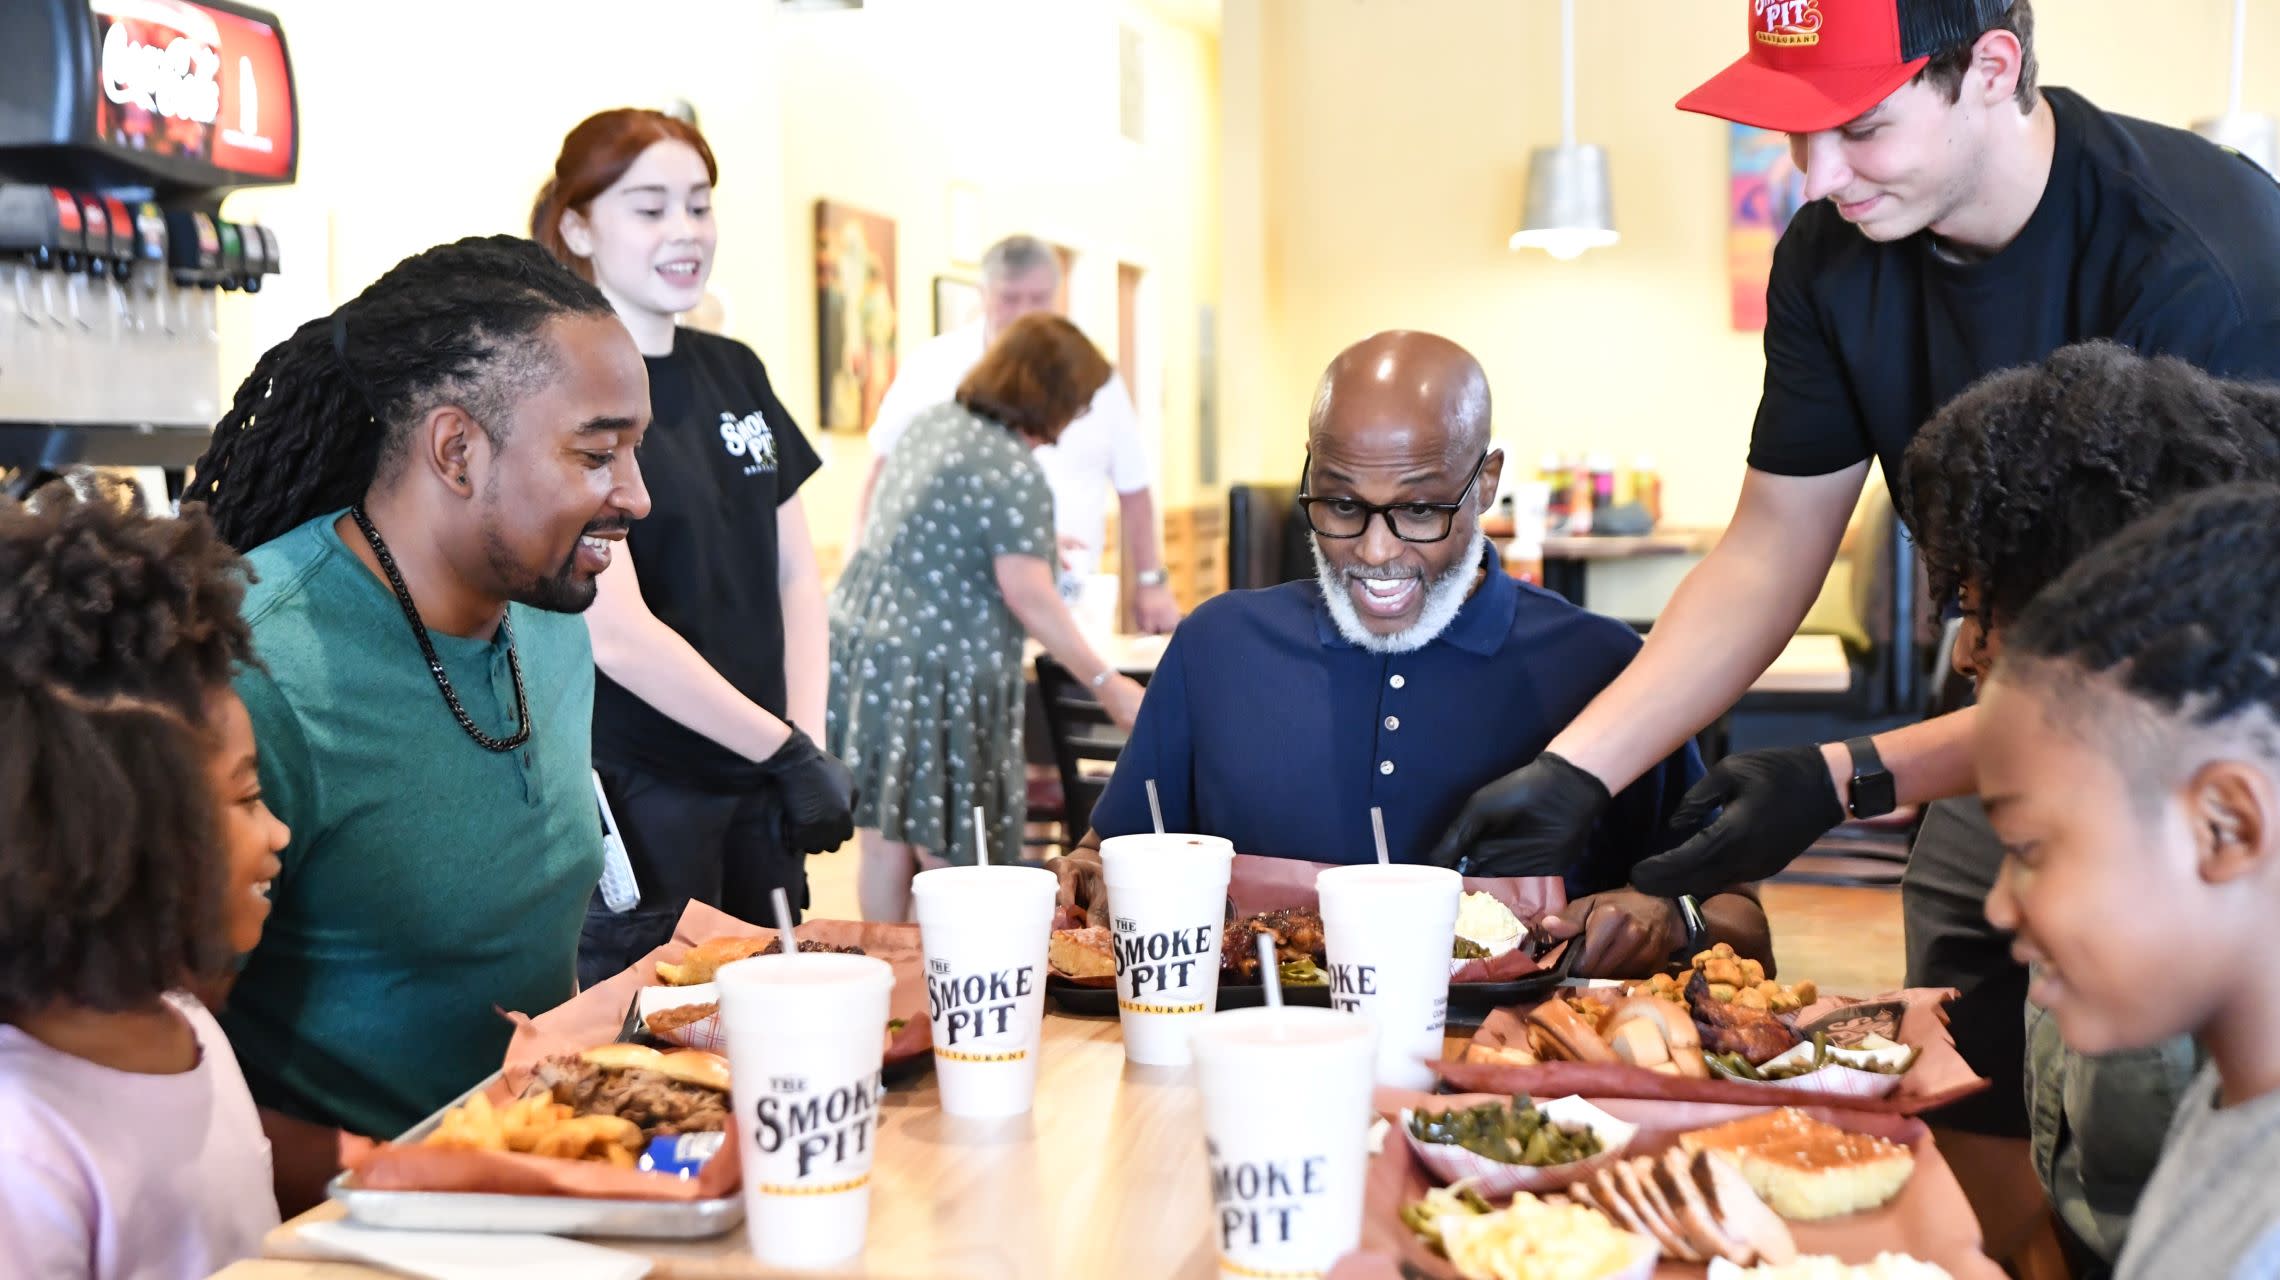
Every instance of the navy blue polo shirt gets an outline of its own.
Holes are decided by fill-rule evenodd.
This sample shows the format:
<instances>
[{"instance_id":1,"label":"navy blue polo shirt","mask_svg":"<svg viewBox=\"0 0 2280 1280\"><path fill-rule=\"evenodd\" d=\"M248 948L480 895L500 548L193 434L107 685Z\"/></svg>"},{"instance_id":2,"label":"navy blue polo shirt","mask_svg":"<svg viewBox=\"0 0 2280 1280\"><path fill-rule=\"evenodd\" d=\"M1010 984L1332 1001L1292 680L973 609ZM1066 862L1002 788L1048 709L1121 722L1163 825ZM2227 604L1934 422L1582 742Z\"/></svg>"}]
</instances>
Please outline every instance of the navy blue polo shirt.
<instances>
[{"instance_id":1,"label":"navy blue polo shirt","mask_svg":"<svg viewBox=\"0 0 2280 1280\"><path fill-rule=\"evenodd\" d=\"M1145 782L1156 779L1167 829L1227 837L1238 852L1342 864L1375 861L1369 808L1382 807L1393 861L1421 861L1475 789L1530 761L1625 667L1642 643L1631 628L1508 577L1490 554L1485 580L1439 637L1414 653L1378 654L1353 645L1337 631L1313 579L1208 599L1176 630L1152 679L1131 738L1091 821L1102 837L1152 830ZM1704 770L1690 743L1614 798L1584 860L1566 874L1572 897L1623 887L1635 861L1676 844L1667 818Z\"/></svg>"}]
</instances>

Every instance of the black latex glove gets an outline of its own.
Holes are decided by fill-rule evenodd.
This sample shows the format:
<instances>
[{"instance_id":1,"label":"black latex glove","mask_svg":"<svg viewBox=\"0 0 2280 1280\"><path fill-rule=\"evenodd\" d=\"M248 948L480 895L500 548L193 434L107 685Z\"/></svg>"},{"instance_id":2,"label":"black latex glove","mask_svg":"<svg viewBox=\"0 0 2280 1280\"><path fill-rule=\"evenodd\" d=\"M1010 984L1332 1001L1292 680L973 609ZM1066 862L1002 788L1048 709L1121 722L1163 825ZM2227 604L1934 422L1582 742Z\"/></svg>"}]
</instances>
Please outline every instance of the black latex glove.
<instances>
[{"instance_id":1,"label":"black latex glove","mask_svg":"<svg viewBox=\"0 0 2280 1280\"><path fill-rule=\"evenodd\" d=\"M1639 861L1632 870L1632 884L1645 893L1666 897L1687 894L1705 896L1737 884L1761 880L1780 872L1846 817L1819 746L1808 745L1744 752L1721 759L1688 793L1669 826L1681 833L1709 824L1673 850Z\"/></svg>"},{"instance_id":2,"label":"black latex glove","mask_svg":"<svg viewBox=\"0 0 2280 1280\"><path fill-rule=\"evenodd\" d=\"M852 811L856 796L852 773L841 761L821 750L806 734L795 727L782 747L758 767L776 783L784 802L786 836L793 852L803 855L833 851L853 836Z\"/></svg>"},{"instance_id":3,"label":"black latex glove","mask_svg":"<svg viewBox=\"0 0 2280 1280\"><path fill-rule=\"evenodd\" d=\"M1611 801L1609 790L1595 776L1548 751L1529 764L1475 791L1428 857L1432 864L1455 868L1466 876L1491 877L1561 875L1584 855L1595 824Z\"/></svg>"}]
</instances>

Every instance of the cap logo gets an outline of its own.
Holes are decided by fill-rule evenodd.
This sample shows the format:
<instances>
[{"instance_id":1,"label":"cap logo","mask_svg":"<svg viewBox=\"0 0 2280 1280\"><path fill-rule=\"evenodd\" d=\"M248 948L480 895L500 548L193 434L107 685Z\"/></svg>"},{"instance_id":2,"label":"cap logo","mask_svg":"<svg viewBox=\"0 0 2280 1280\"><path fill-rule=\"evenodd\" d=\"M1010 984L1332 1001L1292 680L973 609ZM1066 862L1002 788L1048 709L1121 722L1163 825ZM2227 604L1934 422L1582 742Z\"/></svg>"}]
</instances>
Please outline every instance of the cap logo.
<instances>
[{"instance_id":1,"label":"cap logo","mask_svg":"<svg viewBox=\"0 0 2280 1280\"><path fill-rule=\"evenodd\" d=\"M1758 29L1753 32L1754 39L1761 44L1784 47L1818 45L1823 21L1819 0L1753 0Z\"/></svg>"}]
</instances>

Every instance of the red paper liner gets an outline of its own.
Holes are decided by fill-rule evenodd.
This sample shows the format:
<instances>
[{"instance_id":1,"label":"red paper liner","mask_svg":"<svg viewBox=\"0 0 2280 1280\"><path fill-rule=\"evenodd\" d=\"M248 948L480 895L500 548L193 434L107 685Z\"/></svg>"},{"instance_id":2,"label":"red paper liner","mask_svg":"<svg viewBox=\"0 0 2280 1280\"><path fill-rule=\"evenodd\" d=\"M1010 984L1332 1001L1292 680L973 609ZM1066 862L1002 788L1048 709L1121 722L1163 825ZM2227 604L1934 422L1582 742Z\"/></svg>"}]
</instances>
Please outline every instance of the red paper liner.
<instances>
[{"instance_id":1,"label":"red paper liner","mask_svg":"<svg viewBox=\"0 0 2280 1280\"><path fill-rule=\"evenodd\" d=\"M1789 1224L1801 1254L1834 1256L1849 1263L1866 1263L1882 1252L1902 1253L1945 1267L1956 1280L2000 1280L2003 1272L1983 1254L1976 1216L1922 1123L1912 1118L1849 1109L1805 1107L1808 1114L1844 1129L1880 1137L1911 1147L1916 1163L1909 1181L1894 1200L1881 1208L1828 1221ZM1331 1272L1332 1280L1399 1280L1403 1275L1459 1280L1453 1265L1424 1247L1400 1221L1398 1210L1436 1184L1399 1134L1388 1132L1382 1152L1372 1158L1368 1171L1361 1249ZM1628 1155L1655 1155L1675 1144L1677 1135L1763 1112L1767 1107L1631 1099L1593 1100L1610 1113L1641 1126ZM1375 1106L1389 1118L1417 1104L1461 1107L1499 1099L1486 1095L1447 1097L1380 1089ZM1702 1267L1665 1261L1653 1273L1659 1277L1699 1277Z\"/></svg>"},{"instance_id":2,"label":"red paper liner","mask_svg":"<svg viewBox=\"0 0 2280 1280\"><path fill-rule=\"evenodd\" d=\"M1935 1109L1988 1088L1991 1082L1977 1075L1956 1050L1941 1008L1957 994L1953 989L1910 989L1875 998L1906 1003L1898 1040L1920 1052L1893 1095L1876 1099L1835 1095L1773 1083L1672 1077L1626 1064L1547 1062L1534 1067L1443 1061L1432 1066L1451 1088L1505 1095L1524 1093L1544 1098L1579 1094L1594 1099L1615 1098L1745 1105L1840 1105L1848 1110L1875 1114L1912 1115ZM1486 1046L1527 1045L1526 1017L1536 1004L1493 1011L1472 1039ZM1874 1001L1829 997L1799 1012L1800 1026L1839 1008Z\"/></svg>"},{"instance_id":3,"label":"red paper liner","mask_svg":"<svg viewBox=\"0 0 2280 1280\"><path fill-rule=\"evenodd\" d=\"M355 1186L375 1190L583 1196L592 1198L679 1201L715 1198L732 1193L741 1185L737 1145L729 1141L693 1180L613 1167L598 1163L499 1152L451 1151L412 1145L380 1144L353 1165ZM674 940L656 949L627 970L535 1018L518 1013L506 1015L516 1026L502 1065L502 1079L487 1092L496 1105L516 1098L538 1062L616 1040L638 989L655 983L655 965L676 962L696 943L723 936L771 938L775 931L744 922L703 904L691 902L676 927ZM889 998L890 1016L906 1023L885 1045L884 1062L894 1064L924 1055L932 1048L918 926L818 920L799 925L801 939L859 947L894 968L895 984Z\"/></svg>"}]
</instances>

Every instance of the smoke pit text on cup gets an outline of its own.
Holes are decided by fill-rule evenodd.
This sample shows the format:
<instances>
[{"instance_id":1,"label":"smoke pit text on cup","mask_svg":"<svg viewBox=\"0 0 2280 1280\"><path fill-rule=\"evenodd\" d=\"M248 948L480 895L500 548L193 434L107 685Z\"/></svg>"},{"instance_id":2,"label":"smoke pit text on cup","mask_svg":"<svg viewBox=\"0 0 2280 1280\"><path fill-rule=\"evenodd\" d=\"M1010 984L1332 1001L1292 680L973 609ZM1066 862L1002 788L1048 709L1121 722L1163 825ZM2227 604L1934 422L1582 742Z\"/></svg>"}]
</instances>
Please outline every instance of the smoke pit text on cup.
<instances>
[{"instance_id":1,"label":"smoke pit text on cup","mask_svg":"<svg viewBox=\"0 0 2280 1280\"><path fill-rule=\"evenodd\" d=\"M1218 1213L1222 1252L1274 1244L1287 1244L1293 1239L1298 1217L1307 1207L1306 1201L1325 1194L1326 1156L1310 1156L1292 1161L1260 1161L1222 1162L1217 1145L1206 1142L1210 1152L1214 1201Z\"/></svg>"},{"instance_id":2,"label":"smoke pit text on cup","mask_svg":"<svg viewBox=\"0 0 2280 1280\"><path fill-rule=\"evenodd\" d=\"M1332 1008L1350 1012L1358 1011L1363 1007L1364 997L1373 997L1379 994L1377 983L1377 965L1333 964L1329 967L1331 996L1330 1003Z\"/></svg>"},{"instance_id":3,"label":"smoke pit text on cup","mask_svg":"<svg viewBox=\"0 0 2280 1280\"><path fill-rule=\"evenodd\" d=\"M1207 926L1142 934L1134 920L1118 916L1114 922L1114 957L1119 977L1130 976L1130 998L1137 999L1153 992L1159 994L1185 990L1197 981L1196 966L1206 958L1215 966L1218 962L1217 947L1212 944L1213 927Z\"/></svg>"},{"instance_id":4,"label":"smoke pit text on cup","mask_svg":"<svg viewBox=\"0 0 2280 1280\"><path fill-rule=\"evenodd\" d=\"M1035 965L954 977L946 960L929 960L927 982L930 1019L942 1030L946 1048L984 1036L1010 1034L1012 1017L1034 989Z\"/></svg>"},{"instance_id":5,"label":"smoke pit text on cup","mask_svg":"<svg viewBox=\"0 0 2280 1280\"><path fill-rule=\"evenodd\" d=\"M771 1077L755 1109L754 1140L759 1151L771 1155L789 1146L797 1158L797 1177L804 1179L821 1164L834 1168L868 1152L884 1085L883 1071L824 1092L811 1091L804 1077Z\"/></svg>"}]
</instances>

